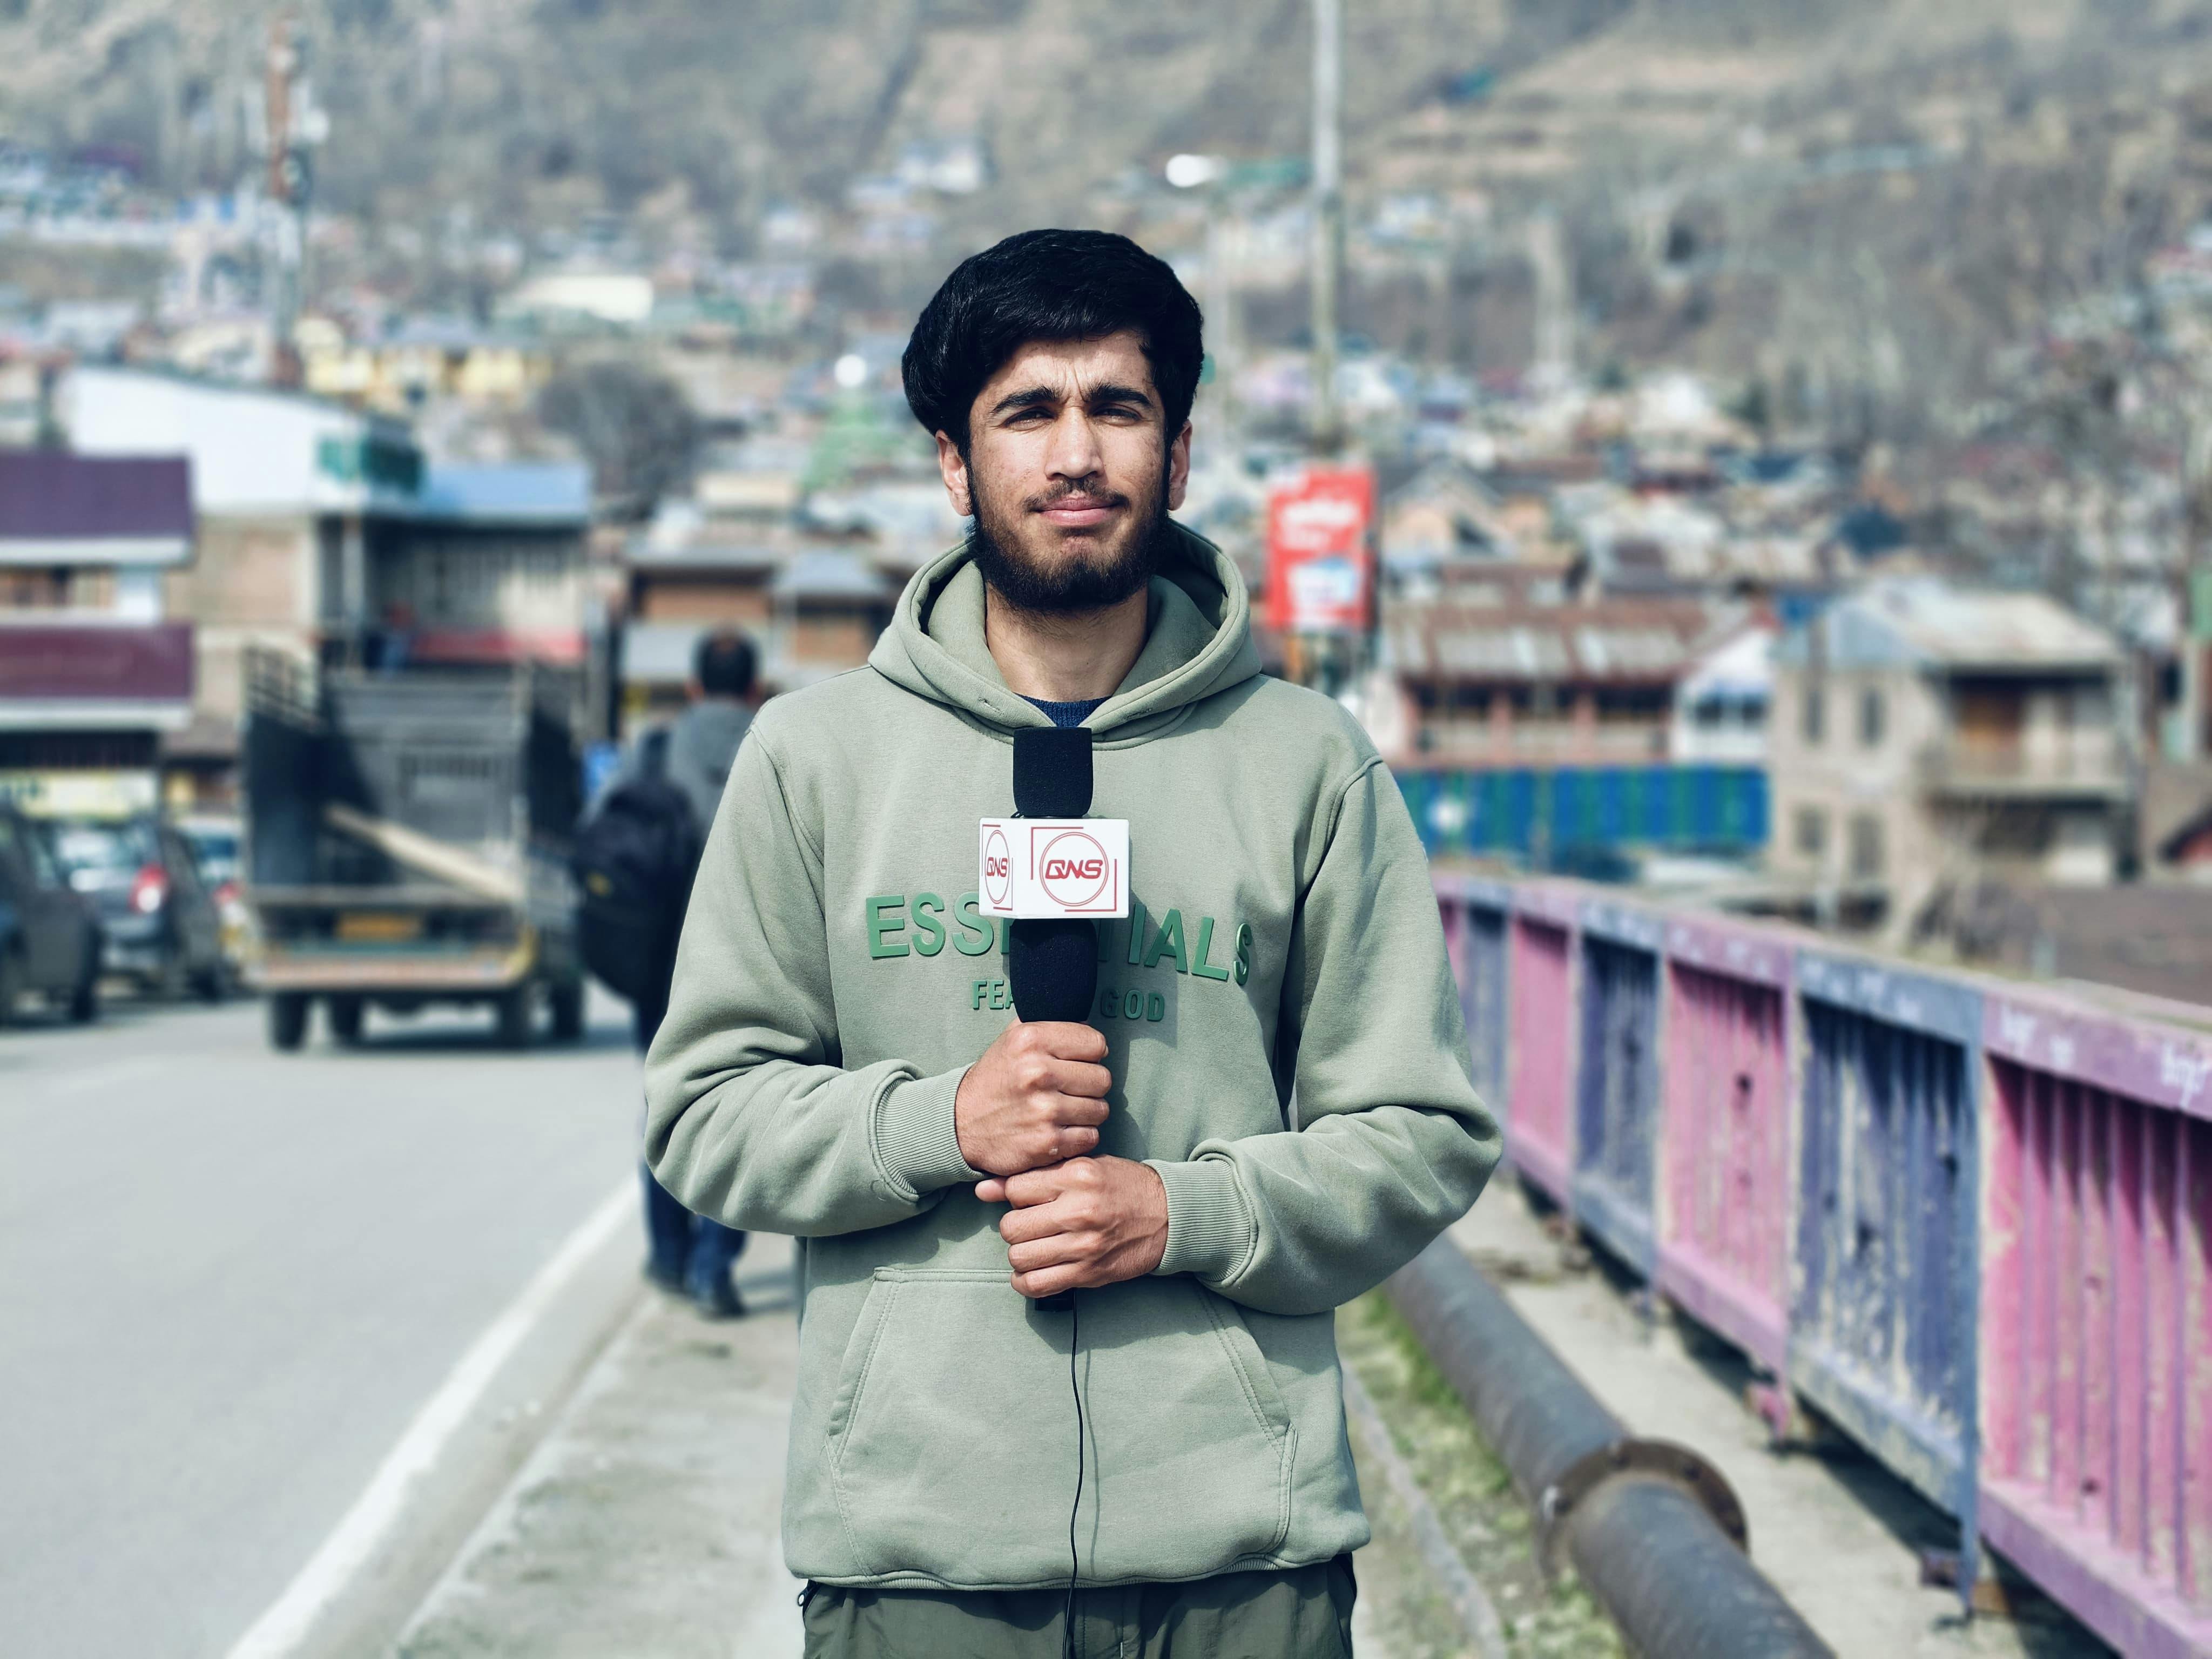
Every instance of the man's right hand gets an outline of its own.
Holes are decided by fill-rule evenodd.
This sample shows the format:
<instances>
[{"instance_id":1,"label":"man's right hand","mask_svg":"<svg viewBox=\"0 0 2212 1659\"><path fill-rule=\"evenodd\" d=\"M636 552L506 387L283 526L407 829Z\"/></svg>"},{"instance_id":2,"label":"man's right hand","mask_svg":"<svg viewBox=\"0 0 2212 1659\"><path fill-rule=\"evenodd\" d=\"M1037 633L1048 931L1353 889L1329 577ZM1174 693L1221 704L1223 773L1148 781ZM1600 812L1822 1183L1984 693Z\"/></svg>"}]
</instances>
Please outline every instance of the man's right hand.
<instances>
[{"instance_id":1,"label":"man's right hand","mask_svg":"<svg viewBox=\"0 0 2212 1659\"><path fill-rule=\"evenodd\" d=\"M1009 1176L1090 1153L1099 1145L1098 1129L1109 1111L1104 1099L1113 1079L1103 1061L1109 1049L1104 1036L1087 1024L1054 1022L1016 1023L1008 1026L963 1077L955 1098L955 1128L961 1153L971 1167L996 1176Z\"/></svg>"}]
</instances>

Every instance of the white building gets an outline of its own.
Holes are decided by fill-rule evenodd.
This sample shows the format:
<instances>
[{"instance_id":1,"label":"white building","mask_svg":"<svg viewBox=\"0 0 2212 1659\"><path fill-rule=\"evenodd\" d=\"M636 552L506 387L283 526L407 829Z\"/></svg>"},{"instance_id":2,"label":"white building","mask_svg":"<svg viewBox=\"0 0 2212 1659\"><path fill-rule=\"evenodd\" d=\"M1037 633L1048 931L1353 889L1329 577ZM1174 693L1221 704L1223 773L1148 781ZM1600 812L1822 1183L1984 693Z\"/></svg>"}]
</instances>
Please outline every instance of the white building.
<instances>
[{"instance_id":1,"label":"white building","mask_svg":"<svg viewBox=\"0 0 2212 1659\"><path fill-rule=\"evenodd\" d=\"M1769 626L1754 624L1705 652L1676 685L1668 748L1674 763L1765 766L1769 754L1769 717L1773 697L1775 631Z\"/></svg>"}]
</instances>

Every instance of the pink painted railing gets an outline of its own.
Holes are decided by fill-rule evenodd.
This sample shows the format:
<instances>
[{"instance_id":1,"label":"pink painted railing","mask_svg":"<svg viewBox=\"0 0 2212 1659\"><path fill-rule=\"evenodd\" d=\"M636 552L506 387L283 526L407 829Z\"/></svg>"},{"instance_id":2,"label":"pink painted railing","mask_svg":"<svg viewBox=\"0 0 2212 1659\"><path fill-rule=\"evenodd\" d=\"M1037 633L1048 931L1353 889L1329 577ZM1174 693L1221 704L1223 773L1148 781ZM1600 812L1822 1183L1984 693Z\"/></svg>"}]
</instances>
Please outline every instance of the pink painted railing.
<instances>
[{"instance_id":1,"label":"pink painted railing","mask_svg":"<svg viewBox=\"0 0 2212 1659\"><path fill-rule=\"evenodd\" d=\"M1790 1101L1787 1010L1790 953L1779 941L1750 929L1686 919L1668 923L1665 947L1668 975L1662 1042L1662 1201L1658 1219L1657 1280L1664 1294L1780 1376L1786 1368L1790 1170Z\"/></svg>"},{"instance_id":2,"label":"pink painted railing","mask_svg":"<svg viewBox=\"0 0 2212 1659\"><path fill-rule=\"evenodd\" d=\"M2164 1659L2212 1653L2212 1039L2133 1024L2053 996L2012 993L1987 999L1984 1040L1994 1085L1989 1130L1981 1316L1982 1526L1989 1540L2127 1655Z\"/></svg>"},{"instance_id":3,"label":"pink painted railing","mask_svg":"<svg viewBox=\"0 0 2212 1659\"><path fill-rule=\"evenodd\" d=\"M1506 1126L1507 1154L1524 1176L1562 1204L1569 1202L1572 1163L1573 971L1571 943L1576 910L1572 893L1536 883L1516 891L1508 945L1510 977L1508 1113Z\"/></svg>"},{"instance_id":4,"label":"pink painted railing","mask_svg":"<svg viewBox=\"0 0 2212 1659\"><path fill-rule=\"evenodd\" d=\"M2108 1012L2091 999L1836 952L1781 927L1670 915L1659 949L1658 1106L1650 1131L1655 1287L1775 1375L1771 1409L1805 1399L1961 1522L1961 1559L1971 1576L1983 1539L2130 1659L2212 1656L2212 1014L2158 1024ZM1478 953L1471 878L1438 890L1467 907L1454 942L1471 1000L1493 1018L1502 993L1508 1149L1523 1175L1588 1225L1573 1176L1594 1157L1577 1116L1577 1067L1610 1004L1581 964L1592 890L1562 883L1480 884L1485 941Z\"/></svg>"}]
</instances>

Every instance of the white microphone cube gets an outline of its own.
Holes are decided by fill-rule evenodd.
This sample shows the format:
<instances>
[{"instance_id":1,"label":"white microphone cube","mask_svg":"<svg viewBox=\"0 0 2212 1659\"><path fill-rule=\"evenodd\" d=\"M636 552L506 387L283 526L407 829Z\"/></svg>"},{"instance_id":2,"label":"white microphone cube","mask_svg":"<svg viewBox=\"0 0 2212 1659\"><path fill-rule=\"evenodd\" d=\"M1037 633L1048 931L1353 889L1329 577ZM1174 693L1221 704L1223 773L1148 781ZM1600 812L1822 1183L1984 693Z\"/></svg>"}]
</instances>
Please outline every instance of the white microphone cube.
<instances>
[{"instance_id":1,"label":"white microphone cube","mask_svg":"<svg viewBox=\"0 0 2212 1659\"><path fill-rule=\"evenodd\" d=\"M1129 915L1128 822L1118 819L1007 817L981 819L979 830L979 908L987 915L1026 920L1057 918L1102 920Z\"/></svg>"}]
</instances>

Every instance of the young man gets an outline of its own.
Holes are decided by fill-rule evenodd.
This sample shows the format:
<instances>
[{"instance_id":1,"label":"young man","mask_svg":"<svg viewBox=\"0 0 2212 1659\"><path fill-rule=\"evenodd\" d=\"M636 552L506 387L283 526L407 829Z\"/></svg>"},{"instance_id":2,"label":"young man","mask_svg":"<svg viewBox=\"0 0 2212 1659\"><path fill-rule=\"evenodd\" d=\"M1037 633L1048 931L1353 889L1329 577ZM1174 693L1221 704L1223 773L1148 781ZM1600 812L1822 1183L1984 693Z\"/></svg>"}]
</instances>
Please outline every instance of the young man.
<instances>
[{"instance_id":1,"label":"young man","mask_svg":"<svg viewBox=\"0 0 2212 1659\"><path fill-rule=\"evenodd\" d=\"M667 1019L648 1059L648 1156L683 1201L730 1224L799 1235L804 1331L783 1512L787 1563L805 1579L810 1656L1340 1656L1349 1652L1350 1553L1368 1539L1344 1427L1331 1310L1399 1267L1474 1201L1499 1153L1497 1127L1470 1086L1462 1024L1421 849L1392 781L1358 726L1328 699L1261 676L1235 568L1167 517L1184 492L1200 352L1199 311L1167 266L1117 235L1045 230L1013 237L961 265L921 315L905 360L906 390L971 537L916 574L867 667L777 701L741 752L693 893ZM1078 720L1095 733L1094 815L1129 820L1133 915L1100 927L1100 992L1087 1024L1012 1021L1001 929L977 908L978 819L1011 812L1013 732ZM1035 1304L1073 1288L1075 1316Z\"/></svg>"}]
</instances>

